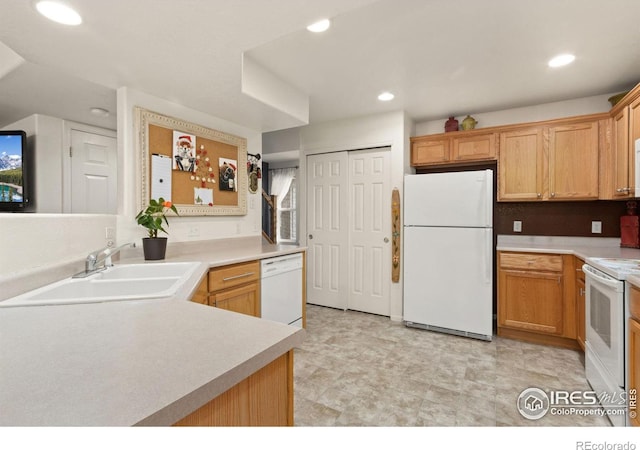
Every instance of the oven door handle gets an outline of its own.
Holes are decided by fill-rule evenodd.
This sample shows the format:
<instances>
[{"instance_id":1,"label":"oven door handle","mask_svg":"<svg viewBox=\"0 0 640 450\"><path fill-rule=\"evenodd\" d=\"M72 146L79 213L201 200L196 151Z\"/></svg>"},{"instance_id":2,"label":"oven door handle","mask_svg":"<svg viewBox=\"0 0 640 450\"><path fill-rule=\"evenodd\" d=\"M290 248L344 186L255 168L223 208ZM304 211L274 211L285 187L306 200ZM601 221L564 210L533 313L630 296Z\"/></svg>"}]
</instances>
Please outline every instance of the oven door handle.
<instances>
[{"instance_id":1,"label":"oven door handle","mask_svg":"<svg viewBox=\"0 0 640 450\"><path fill-rule=\"evenodd\" d=\"M620 287L621 281L615 279L603 274L601 274L590 266L585 263L582 268L587 277L591 278L595 280L600 283L612 288L619 289Z\"/></svg>"}]
</instances>

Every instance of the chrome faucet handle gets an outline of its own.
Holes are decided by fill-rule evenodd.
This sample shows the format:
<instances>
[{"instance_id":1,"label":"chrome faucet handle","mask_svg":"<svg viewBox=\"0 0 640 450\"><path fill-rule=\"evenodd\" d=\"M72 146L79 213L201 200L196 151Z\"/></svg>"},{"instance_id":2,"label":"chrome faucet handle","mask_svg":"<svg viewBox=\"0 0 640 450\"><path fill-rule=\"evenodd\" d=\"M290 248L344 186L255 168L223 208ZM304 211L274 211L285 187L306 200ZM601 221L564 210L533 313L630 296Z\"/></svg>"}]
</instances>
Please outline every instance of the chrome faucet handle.
<instances>
[{"instance_id":1,"label":"chrome faucet handle","mask_svg":"<svg viewBox=\"0 0 640 450\"><path fill-rule=\"evenodd\" d=\"M107 267L113 266L112 257L113 256L118 253L123 249L127 247L131 247L134 248L135 246L135 242L128 242L130 243L123 244L119 246L114 248L108 247L104 250L104 252L106 256L104 262L104 266Z\"/></svg>"}]
</instances>

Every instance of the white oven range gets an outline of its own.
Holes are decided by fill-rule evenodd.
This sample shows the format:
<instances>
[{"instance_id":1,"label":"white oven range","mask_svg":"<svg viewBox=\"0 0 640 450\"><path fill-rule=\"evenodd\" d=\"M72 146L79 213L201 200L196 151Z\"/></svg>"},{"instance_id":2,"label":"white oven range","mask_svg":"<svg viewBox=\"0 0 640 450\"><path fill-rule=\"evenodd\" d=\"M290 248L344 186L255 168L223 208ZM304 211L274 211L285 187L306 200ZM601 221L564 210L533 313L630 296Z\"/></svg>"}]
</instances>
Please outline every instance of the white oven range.
<instances>
[{"instance_id":1,"label":"white oven range","mask_svg":"<svg viewBox=\"0 0 640 450\"><path fill-rule=\"evenodd\" d=\"M627 323L629 316L629 307L628 290L625 280L629 274L640 275L640 260L615 258L587 258L583 268L586 284L586 317L585 370L587 379L595 393L608 393L611 397L611 403L601 402L605 411L620 409L620 399L625 399L628 384L626 363L627 359L626 354L628 346ZM623 415L608 414L609 419L614 426L630 425L626 411Z\"/></svg>"}]
</instances>

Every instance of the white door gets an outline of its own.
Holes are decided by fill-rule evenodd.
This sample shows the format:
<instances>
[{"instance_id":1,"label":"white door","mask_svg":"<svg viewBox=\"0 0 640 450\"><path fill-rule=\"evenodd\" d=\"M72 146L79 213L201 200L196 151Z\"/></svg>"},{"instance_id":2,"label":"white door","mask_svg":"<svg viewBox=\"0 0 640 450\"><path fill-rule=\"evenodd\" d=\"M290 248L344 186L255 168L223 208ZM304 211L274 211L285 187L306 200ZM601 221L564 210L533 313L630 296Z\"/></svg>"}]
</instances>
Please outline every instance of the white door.
<instances>
[{"instance_id":1,"label":"white door","mask_svg":"<svg viewBox=\"0 0 640 450\"><path fill-rule=\"evenodd\" d=\"M348 157L346 152L333 153L307 156L308 241L307 303L343 309L347 309L348 280Z\"/></svg>"},{"instance_id":2,"label":"white door","mask_svg":"<svg viewBox=\"0 0 640 450\"><path fill-rule=\"evenodd\" d=\"M349 286L348 309L388 316L390 312L389 301L390 297L391 257L391 195L389 170L390 164L390 151L377 149L349 152L349 212Z\"/></svg>"},{"instance_id":3,"label":"white door","mask_svg":"<svg viewBox=\"0 0 640 450\"><path fill-rule=\"evenodd\" d=\"M71 129L71 213L93 213L112 214L117 212L117 153L116 138Z\"/></svg>"},{"instance_id":4,"label":"white door","mask_svg":"<svg viewBox=\"0 0 640 450\"><path fill-rule=\"evenodd\" d=\"M390 312L391 253L390 234L391 225L390 152L388 148L307 156L308 248L307 303L344 309L351 309L388 316Z\"/></svg>"}]
</instances>

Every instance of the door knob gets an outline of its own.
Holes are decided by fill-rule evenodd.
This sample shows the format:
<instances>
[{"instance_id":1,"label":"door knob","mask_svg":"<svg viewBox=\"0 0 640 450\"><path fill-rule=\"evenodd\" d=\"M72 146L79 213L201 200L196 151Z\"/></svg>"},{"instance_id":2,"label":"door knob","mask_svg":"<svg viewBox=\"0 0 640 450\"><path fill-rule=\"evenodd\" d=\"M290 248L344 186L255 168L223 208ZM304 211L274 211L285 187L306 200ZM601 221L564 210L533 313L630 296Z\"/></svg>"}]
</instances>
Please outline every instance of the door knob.
<instances>
[{"instance_id":1,"label":"door knob","mask_svg":"<svg viewBox=\"0 0 640 450\"><path fill-rule=\"evenodd\" d=\"M313 235L311 234L308 235L309 239L313 239Z\"/></svg>"}]
</instances>

